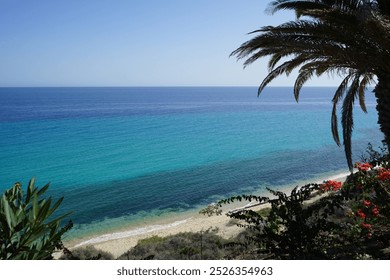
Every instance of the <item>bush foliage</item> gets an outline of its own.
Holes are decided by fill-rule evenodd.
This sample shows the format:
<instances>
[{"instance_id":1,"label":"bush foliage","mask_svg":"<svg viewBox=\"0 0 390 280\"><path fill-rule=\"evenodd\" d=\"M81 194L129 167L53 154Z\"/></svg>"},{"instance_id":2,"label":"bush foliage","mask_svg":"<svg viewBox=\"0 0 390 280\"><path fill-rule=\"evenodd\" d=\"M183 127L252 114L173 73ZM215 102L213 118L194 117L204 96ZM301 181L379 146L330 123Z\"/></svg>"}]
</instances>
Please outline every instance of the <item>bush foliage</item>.
<instances>
[{"instance_id":1,"label":"bush foliage","mask_svg":"<svg viewBox=\"0 0 390 280\"><path fill-rule=\"evenodd\" d=\"M269 202L272 210L265 216L249 209L227 213L230 217L245 222L241 226L247 229L246 239L251 255L257 258L284 259L358 259L362 258L375 259L388 259L390 249L390 173L388 157L380 157L375 152L375 159L372 163L356 163L357 172L349 176L345 183L330 180L320 184L309 184L305 186L294 188L289 196L282 192L269 190L276 198L242 195L220 201L218 205L244 200L262 203ZM321 198L314 203L306 203L315 194L322 194Z\"/></svg>"},{"instance_id":2,"label":"bush foliage","mask_svg":"<svg viewBox=\"0 0 390 280\"><path fill-rule=\"evenodd\" d=\"M190 232L181 233L165 237L154 236L146 239L140 240L136 246L118 258L121 259L143 259L176 260L187 260L210 259L221 259L230 254L231 252L228 245L233 241L227 240L217 235L217 229L209 229L207 230L194 233Z\"/></svg>"},{"instance_id":3,"label":"bush foliage","mask_svg":"<svg viewBox=\"0 0 390 280\"><path fill-rule=\"evenodd\" d=\"M69 230L72 226L71 222L62 227L60 222L70 213L54 218L53 215L63 201L63 197L54 202L52 197L46 198L43 196L49 187L49 183L40 189L34 186L34 178L28 184L26 195L23 191L21 183L17 183L3 194L0 199L0 259L26 259L30 260L37 259L52 259L52 253L57 249L64 249L61 239L64 233Z\"/></svg>"},{"instance_id":4,"label":"bush foliage","mask_svg":"<svg viewBox=\"0 0 390 280\"><path fill-rule=\"evenodd\" d=\"M87 246L84 248L78 248L71 251L67 251L65 254L60 257L60 260L111 260L115 259L113 255L112 254L96 248L92 246Z\"/></svg>"}]
</instances>

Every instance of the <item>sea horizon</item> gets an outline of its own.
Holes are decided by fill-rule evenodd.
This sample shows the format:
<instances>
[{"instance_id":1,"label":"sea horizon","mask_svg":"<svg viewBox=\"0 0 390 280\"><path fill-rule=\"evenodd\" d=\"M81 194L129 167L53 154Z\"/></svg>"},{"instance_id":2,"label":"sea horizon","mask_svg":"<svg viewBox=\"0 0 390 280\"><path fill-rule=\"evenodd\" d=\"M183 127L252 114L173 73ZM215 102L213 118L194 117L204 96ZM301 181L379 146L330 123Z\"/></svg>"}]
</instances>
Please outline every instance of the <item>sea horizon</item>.
<instances>
[{"instance_id":1,"label":"sea horizon","mask_svg":"<svg viewBox=\"0 0 390 280\"><path fill-rule=\"evenodd\" d=\"M192 86L157 87L0 87L0 129L2 136L0 143L0 190L3 191L19 180L25 189L30 178L35 177L39 187L51 181L50 194L56 197L66 197L59 213L73 211L71 218L75 225L68 235L67 239L84 239L90 236L102 235L129 227L142 226L152 221L172 216L169 220L175 223L173 215L192 213L201 207L225 197L245 193L264 193L266 187L282 188L336 174L343 174L348 171L343 149L334 143L330 131L331 98L336 88L330 87L307 87L302 90L300 102L296 104L291 87L269 87L257 98L257 87L247 86ZM376 123L375 98L368 93L366 101L369 114L364 114L356 105L355 116L355 128L353 136L354 160L358 161L370 141L375 148L380 142L382 136Z\"/></svg>"}]
</instances>

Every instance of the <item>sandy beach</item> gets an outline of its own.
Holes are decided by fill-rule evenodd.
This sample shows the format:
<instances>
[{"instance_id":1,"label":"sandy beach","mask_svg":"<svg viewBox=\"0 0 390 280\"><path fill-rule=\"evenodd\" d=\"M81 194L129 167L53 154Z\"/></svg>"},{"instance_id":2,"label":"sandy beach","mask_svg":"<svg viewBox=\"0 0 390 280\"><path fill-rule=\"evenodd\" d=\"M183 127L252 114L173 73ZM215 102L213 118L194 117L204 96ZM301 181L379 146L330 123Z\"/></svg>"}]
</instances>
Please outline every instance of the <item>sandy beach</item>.
<instances>
[{"instance_id":1,"label":"sandy beach","mask_svg":"<svg viewBox=\"0 0 390 280\"><path fill-rule=\"evenodd\" d=\"M176 234L182 232L197 232L211 228L218 228L218 234L225 238L235 237L242 229L235 224L237 222L226 216L227 212L246 205L245 204L237 205L232 204L223 207L222 215L208 217L207 215L200 214L196 212L174 218L177 220L163 220L158 223L149 224L143 227L135 228L130 228L126 230L110 233L91 238L87 240L76 243L72 242L64 245L71 249L92 245L96 248L106 251L114 255L114 257L118 257L136 245L139 240L155 236L163 237ZM348 174L340 174L326 178L332 180L345 181ZM254 210L259 210L263 208L269 207L269 204L263 204L250 208ZM282 191L287 192L291 191L294 186L282 189ZM315 183L322 183L324 180L319 180Z\"/></svg>"},{"instance_id":2,"label":"sandy beach","mask_svg":"<svg viewBox=\"0 0 390 280\"><path fill-rule=\"evenodd\" d=\"M235 237L243 229L236 225L235 221L227 216L226 213L234 208L229 207L228 209L226 206L221 215L209 217L206 215L195 213L190 217L184 220L180 220L169 224L156 224L141 228L120 232L113 233L101 236L76 245L74 248L83 246L92 245L96 248L109 252L116 257L118 257L136 245L139 240L151 237L156 235L162 237L173 235L182 232L197 232L213 228L213 229L218 228L218 234L225 238ZM269 207L269 204L264 204L251 208L254 210ZM106 241L99 241L105 239L111 239Z\"/></svg>"}]
</instances>

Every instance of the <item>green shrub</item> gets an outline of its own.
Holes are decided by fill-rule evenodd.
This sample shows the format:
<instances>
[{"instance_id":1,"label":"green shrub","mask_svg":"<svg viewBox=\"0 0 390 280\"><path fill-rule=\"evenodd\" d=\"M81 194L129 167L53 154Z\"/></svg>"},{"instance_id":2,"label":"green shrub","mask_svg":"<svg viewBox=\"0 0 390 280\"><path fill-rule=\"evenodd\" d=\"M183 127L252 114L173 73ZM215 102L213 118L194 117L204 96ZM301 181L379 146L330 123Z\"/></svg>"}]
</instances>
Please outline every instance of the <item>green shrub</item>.
<instances>
[{"instance_id":1,"label":"green shrub","mask_svg":"<svg viewBox=\"0 0 390 280\"><path fill-rule=\"evenodd\" d=\"M160 242L163 242L165 238L161 237L154 235L154 236L140 240L138 241L138 245L145 246L149 245L150 244L156 244Z\"/></svg>"},{"instance_id":2,"label":"green shrub","mask_svg":"<svg viewBox=\"0 0 390 280\"><path fill-rule=\"evenodd\" d=\"M88 246L84 248L78 248L74 250L70 251L66 254L62 255L59 260L112 260L115 258L112 254L96 248L92 246Z\"/></svg>"},{"instance_id":3,"label":"green shrub","mask_svg":"<svg viewBox=\"0 0 390 280\"><path fill-rule=\"evenodd\" d=\"M0 259L52 259L52 253L57 249L64 249L61 239L64 233L72 227L71 221L66 225L61 228L61 220L70 214L68 213L53 219L53 215L63 201L62 197L53 203L53 197L45 198L44 194L49 187L49 183L40 189L34 186L34 179L31 179L27 188L27 193L24 194L21 183L17 183L3 194L0 199Z\"/></svg>"},{"instance_id":4,"label":"green shrub","mask_svg":"<svg viewBox=\"0 0 390 280\"><path fill-rule=\"evenodd\" d=\"M286 259L356 259L365 258L380 259L389 259L390 245L390 171L387 167L388 162L378 164L383 167L374 168L370 163L358 163L354 166L359 170L354 175L350 175L346 183L329 180L321 184L309 184L305 186L294 188L290 195L280 192L269 190L276 198L261 197L248 195L237 196L220 201L219 205L243 200L264 203L268 202L272 205L270 212L266 214L247 209L228 213L231 218L241 220L244 224L238 225L247 229L237 243L244 247L250 256L257 258ZM314 193L328 193L313 203L307 203Z\"/></svg>"},{"instance_id":5,"label":"green shrub","mask_svg":"<svg viewBox=\"0 0 390 280\"><path fill-rule=\"evenodd\" d=\"M318 236L324 231L334 231L338 229L338 225L328 220L328 216L340 205L335 201L322 201L314 204L306 205L303 202L309 199L314 191L319 190L319 184L313 184L304 186L300 188L296 187L289 196L281 192L269 190L277 199L271 199L263 197L249 196L240 196L221 201L220 203L228 203L238 200L257 200L260 202L271 202L271 208L267 215L249 209L230 213L228 215L233 218L241 220L246 223L242 226L247 228L246 238L248 239L247 248L251 251L251 255L256 255L260 258L267 257L275 259L308 259L326 258L326 251L323 250L325 244L332 241L327 238L318 239Z\"/></svg>"},{"instance_id":6,"label":"green shrub","mask_svg":"<svg viewBox=\"0 0 390 280\"><path fill-rule=\"evenodd\" d=\"M194 233L188 232L165 237L154 236L146 239L140 240L137 245L118 258L121 259L148 259L171 260L180 260L215 259L222 259L231 252L227 245L231 242L231 240L227 240L217 235L215 230L210 229L208 230Z\"/></svg>"}]
</instances>

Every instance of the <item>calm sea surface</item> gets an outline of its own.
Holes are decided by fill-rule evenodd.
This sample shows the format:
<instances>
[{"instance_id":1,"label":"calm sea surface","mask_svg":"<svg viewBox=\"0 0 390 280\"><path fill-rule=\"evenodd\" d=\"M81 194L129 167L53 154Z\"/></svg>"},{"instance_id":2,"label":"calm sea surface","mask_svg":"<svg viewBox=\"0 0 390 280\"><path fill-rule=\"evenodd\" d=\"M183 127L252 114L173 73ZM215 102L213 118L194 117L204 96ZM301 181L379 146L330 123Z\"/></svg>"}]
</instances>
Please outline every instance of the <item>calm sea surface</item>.
<instances>
[{"instance_id":1,"label":"calm sea surface","mask_svg":"<svg viewBox=\"0 0 390 280\"><path fill-rule=\"evenodd\" d=\"M295 102L291 88L269 88L257 99L257 88L223 87L157 87L153 88L0 88L0 191L4 191L19 180L25 187L31 177L35 177L39 186L51 181L50 194L57 196L66 196L61 211L74 211L71 217L76 225L71 234L77 237L118 227L122 224L170 213L187 211L233 194L260 192L267 187L277 187L315 179L328 172L339 173L348 172L343 150L333 142L330 127L331 101L335 88L307 88L302 91L300 103ZM371 92L367 92L368 114L364 114L358 106L355 111L355 127L353 137L354 156L357 161L369 142L378 145L382 137L378 127L375 100Z\"/></svg>"}]
</instances>

